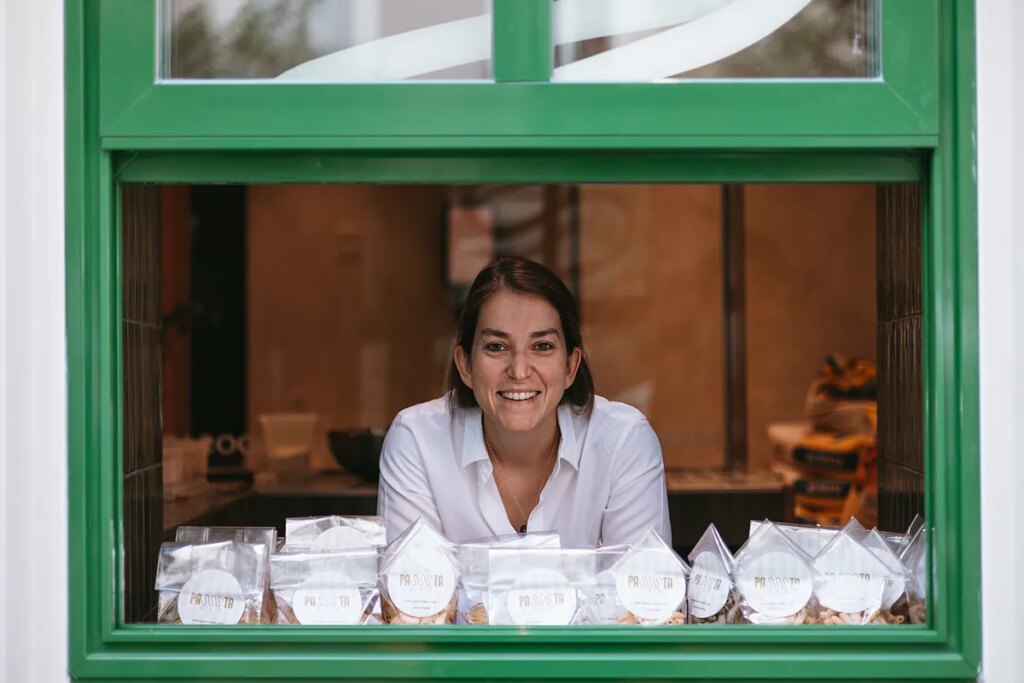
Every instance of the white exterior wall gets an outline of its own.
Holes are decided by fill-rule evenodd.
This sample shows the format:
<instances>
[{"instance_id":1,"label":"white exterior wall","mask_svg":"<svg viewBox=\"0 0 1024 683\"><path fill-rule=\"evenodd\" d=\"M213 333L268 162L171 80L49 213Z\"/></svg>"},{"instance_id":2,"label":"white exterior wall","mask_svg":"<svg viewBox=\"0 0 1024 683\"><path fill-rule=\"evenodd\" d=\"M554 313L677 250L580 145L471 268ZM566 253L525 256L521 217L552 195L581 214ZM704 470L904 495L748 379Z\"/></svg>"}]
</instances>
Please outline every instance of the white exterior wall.
<instances>
[{"instance_id":1,"label":"white exterior wall","mask_svg":"<svg viewBox=\"0 0 1024 683\"><path fill-rule=\"evenodd\" d=\"M62 0L1 0L0 11L0 243L0 539L0 681L59 681L67 679L67 619L66 386L63 243ZM1019 579L1024 572L1024 501L1023 427L1024 371L1024 231L1020 198L1024 188L1024 141L1017 121L1024 113L1024 9L1014 0L978 1L979 286L980 306L984 644L983 679L988 683L1018 683L1024 679L1024 596Z\"/></svg>"},{"instance_id":2,"label":"white exterior wall","mask_svg":"<svg viewBox=\"0 0 1024 683\"><path fill-rule=\"evenodd\" d=\"M66 345L64 309L63 52L62 0L1 0L0 5L0 271L0 681L15 683L51 682L67 680L67 552Z\"/></svg>"},{"instance_id":3,"label":"white exterior wall","mask_svg":"<svg viewBox=\"0 0 1024 683\"><path fill-rule=\"evenodd\" d=\"M978 81L979 275L982 490L982 516L983 680L989 683L1019 683L1024 680L1024 591L1020 578L1024 568L1024 470L1022 440L1024 431L1024 231L1021 197L1024 189L1024 134L1020 122L1024 114L1024 12L1019 0L977 0Z\"/></svg>"}]
</instances>

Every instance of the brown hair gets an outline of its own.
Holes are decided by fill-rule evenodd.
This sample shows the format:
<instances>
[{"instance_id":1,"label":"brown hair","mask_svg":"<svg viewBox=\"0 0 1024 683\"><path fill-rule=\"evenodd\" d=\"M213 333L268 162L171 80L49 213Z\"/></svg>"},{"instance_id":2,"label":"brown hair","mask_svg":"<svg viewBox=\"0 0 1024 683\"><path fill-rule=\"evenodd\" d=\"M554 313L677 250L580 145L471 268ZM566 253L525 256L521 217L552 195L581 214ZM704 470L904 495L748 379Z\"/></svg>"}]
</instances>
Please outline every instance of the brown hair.
<instances>
[{"instance_id":1,"label":"brown hair","mask_svg":"<svg viewBox=\"0 0 1024 683\"><path fill-rule=\"evenodd\" d=\"M575 298L563 282L549 268L523 257L504 257L492 261L480 271L472 283L459 319L456 344L462 348L467 357L471 358L472 346L481 310L485 302L497 292L504 291L540 297L552 305L558 313L565 340L568 355L578 347L582 356L573 384L563 394L562 403L570 402L578 413L590 413L594 399L594 383L582 342L579 309ZM470 408L479 406L472 390L464 383L453 358L448 375L448 393L450 407Z\"/></svg>"}]
</instances>

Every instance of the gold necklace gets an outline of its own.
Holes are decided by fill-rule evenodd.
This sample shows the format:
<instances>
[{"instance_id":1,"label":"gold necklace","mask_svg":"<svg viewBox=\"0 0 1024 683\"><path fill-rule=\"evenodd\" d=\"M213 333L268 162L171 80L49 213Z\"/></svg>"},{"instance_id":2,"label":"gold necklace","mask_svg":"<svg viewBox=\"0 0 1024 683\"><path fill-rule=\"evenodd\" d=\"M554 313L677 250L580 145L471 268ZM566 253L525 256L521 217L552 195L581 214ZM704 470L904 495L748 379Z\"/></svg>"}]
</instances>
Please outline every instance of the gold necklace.
<instances>
[{"instance_id":1,"label":"gold necklace","mask_svg":"<svg viewBox=\"0 0 1024 683\"><path fill-rule=\"evenodd\" d=\"M523 522L519 527L519 533L527 533L528 518L519 502L517 497L499 457L484 432L483 438L488 455L494 467L501 475ZM547 461L538 485L535 505L539 504L539 500L544 484L550 473L554 454L560 439L560 430L556 429L556 434L549 452Z\"/></svg>"}]
</instances>

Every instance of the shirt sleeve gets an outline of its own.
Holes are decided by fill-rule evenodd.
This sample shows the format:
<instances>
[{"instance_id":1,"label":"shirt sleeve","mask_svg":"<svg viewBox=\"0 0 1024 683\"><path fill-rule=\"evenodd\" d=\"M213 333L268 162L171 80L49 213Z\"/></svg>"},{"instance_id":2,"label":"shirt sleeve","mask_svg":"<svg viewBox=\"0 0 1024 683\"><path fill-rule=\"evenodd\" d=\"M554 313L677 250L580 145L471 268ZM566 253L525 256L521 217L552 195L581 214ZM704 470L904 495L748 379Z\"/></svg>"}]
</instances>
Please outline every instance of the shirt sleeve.
<instances>
[{"instance_id":1,"label":"shirt sleeve","mask_svg":"<svg viewBox=\"0 0 1024 683\"><path fill-rule=\"evenodd\" d=\"M442 529L438 508L430 487L420 445L413 431L399 415L394 421L386 436L381 452L378 500L378 515L383 516L388 544L420 517L437 529Z\"/></svg>"},{"instance_id":2,"label":"shirt sleeve","mask_svg":"<svg viewBox=\"0 0 1024 683\"><path fill-rule=\"evenodd\" d=\"M662 452L656 435L647 420L643 419L630 427L622 437L613 455L613 469L612 484L608 504L602 517L601 542L604 546L637 542L652 527L669 546L672 540Z\"/></svg>"}]
</instances>

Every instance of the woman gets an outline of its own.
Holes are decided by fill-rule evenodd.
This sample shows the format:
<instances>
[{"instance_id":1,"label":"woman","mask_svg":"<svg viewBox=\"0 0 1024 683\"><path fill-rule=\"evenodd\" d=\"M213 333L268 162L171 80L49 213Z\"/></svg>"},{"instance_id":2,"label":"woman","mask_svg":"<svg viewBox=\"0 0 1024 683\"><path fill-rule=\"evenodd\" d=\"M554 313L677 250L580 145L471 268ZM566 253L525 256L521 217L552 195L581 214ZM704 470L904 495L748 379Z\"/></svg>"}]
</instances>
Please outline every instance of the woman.
<instances>
[{"instance_id":1,"label":"woman","mask_svg":"<svg viewBox=\"0 0 1024 683\"><path fill-rule=\"evenodd\" d=\"M461 315L445 397L402 410L391 425L382 450L378 511L384 518L389 542L421 516L455 542L515 532L557 530L565 547L592 547L638 541L643 533L653 527L667 542L671 539L662 455L658 439L644 416L635 408L594 396L593 380L583 351L577 303L565 285L546 267L523 258L504 258L489 263L474 280Z\"/></svg>"}]
</instances>

